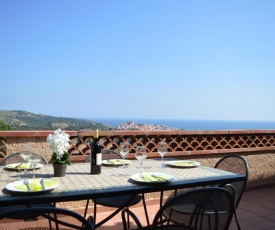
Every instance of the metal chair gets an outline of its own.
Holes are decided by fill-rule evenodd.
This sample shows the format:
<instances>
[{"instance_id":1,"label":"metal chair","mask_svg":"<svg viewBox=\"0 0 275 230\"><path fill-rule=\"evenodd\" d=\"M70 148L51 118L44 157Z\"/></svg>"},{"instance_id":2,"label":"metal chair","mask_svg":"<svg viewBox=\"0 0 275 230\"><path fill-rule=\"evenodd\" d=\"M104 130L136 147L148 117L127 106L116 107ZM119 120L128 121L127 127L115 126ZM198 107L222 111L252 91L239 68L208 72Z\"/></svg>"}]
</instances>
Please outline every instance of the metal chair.
<instances>
[{"instance_id":1,"label":"metal chair","mask_svg":"<svg viewBox=\"0 0 275 230\"><path fill-rule=\"evenodd\" d=\"M227 185L220 185L218 186L222 186L230 192L231 192L234 197L235 207L237 209L238 206L246 186L248 178L248 166L247 162L242 156L234 154L230 155L229 155L222 158L216 163L215 168L235 173L245 175L246 177L247 178L243 181L239 182L232 182L231 184ZM235 210L234 215L238 229L241 229L238 219L236 210ZM234 189L231 188L233 187Z\"/></svg>"},{"instance_id":2,"label":"metal chair","mask_svg":"<svg viewBox=\"0 0 275 230\"><path fill-rule=\"evenodd\" d=\"M214 167L221 170L228 171L233 173L245 175L246 180L238 182L233 182L230 184L223 185L217 184L219 185L212 185L218 187L216 186L221 187L229 191L233 198L235 206L234 215L235 220L237 225L237 227L239 230L241 229L238 218L236 210L240 201L246 186L248 178L248 166L246 161L242 156L234 154L223 157L219 160ZM176 189L175 192L175 196L177 192L177 190Z\"/></svg>"},{"instance_id":3,"label":"metal chair","mask_svg":"<svg viewBox=\"0 0 275 230\"><path fill-rule=\"evenodd\" d=\"M32 207L30 208L26 208L9 211L0 213L0 225L1 229L10 230L19 229L17 230L24 229L38 229L43 230L52 229L65 230L72 229L93 230L93 220L90 216L87 221L84 217L77 213L72 211L59 208L53 208L48 207L48 208L43 207L43 208Z\"/></svg>"},{"instance_id":4,"label":"metal chair","mask_svg":"<svg viewBox=\"0 0 275 230\"><path fill-rule=\"evenodd\" d=\"M93 199L94 207L94 215L93 213L94 222L96 226L100 226L101 225L109 220L122 210L124 208L128 209L129 207L134 205L142 201L146 217L147 222L149 225L149 219L145 201L144 193L140 195L134 195L136 196L128 195L111 197L105 198ZM96 219L97 205L101 205L103 206L117 208L113 213L97 224L96 223ZM122 157L120 153L112 150L102 150L102 160L113 159L122 159ZM85 209L84 214L85 218L88 210L89 203L89 200L87 200ZM90 162L90 155L88 155L85 160L85 164L86 163ZM125 208L125 204L127 204L126 206Z\"/></svg>"},{"instance_id":5,"label":"metal chair","mask_svg":"<svg viewBox=\"0 0 275 230\"><path fill-rule=\"evenodd\" d=\"M4 158L0 164L0 166L3 166L14 163L22 163L23 159L20 155L20 153L14 153L12 154L11 154ZM48 164L48 162L44 157L39 155L40 154L33 153L31 154L35 154L39 156L40 156L43 164Z\"/></svg>"},{"instance_id":6,"label":"metal chair","mask_svg":"<svg viewBox=\"0 0 275 230\"><path fill-rule=\"evenodd\" d=\"M154 230L161 229L171 229L175 230L178 229L199 230L203 229L212 230L224 230L229 229L234 210L234 200L230 193L225 189L217 187L212 187L208 188L203 188L191 190L177 195L168 199L155 215L152 225L143 227L134 213L129 210L122 210L122 218L124 230L129 229L126 223L125 215L129 214L136 224L137 229L141 230L146 229L150 229Z\"/></svg>"}]
</instances>

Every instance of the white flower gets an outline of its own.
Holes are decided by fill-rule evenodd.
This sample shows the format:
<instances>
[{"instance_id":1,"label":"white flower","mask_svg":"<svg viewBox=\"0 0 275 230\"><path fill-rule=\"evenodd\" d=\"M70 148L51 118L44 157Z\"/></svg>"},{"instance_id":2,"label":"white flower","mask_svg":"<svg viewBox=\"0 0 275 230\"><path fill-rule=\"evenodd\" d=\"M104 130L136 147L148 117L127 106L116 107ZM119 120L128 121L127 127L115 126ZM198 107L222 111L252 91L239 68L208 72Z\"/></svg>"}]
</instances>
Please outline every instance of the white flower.
<instances>
[{"instance_id":1,"label":"white flower","mask_svg":"<svg viewBox=\"0 0 275 230\"><path fill-rule=\"evenodd\" d=\"M47 138L47 142L50 148L56 155L57 160L61 160L63 156L64 152L66 152L68 149L70 145L70 142L69 135L60 129L58 129L54 131L54 134L49 134Z\"/></svg>"}]
</instances>

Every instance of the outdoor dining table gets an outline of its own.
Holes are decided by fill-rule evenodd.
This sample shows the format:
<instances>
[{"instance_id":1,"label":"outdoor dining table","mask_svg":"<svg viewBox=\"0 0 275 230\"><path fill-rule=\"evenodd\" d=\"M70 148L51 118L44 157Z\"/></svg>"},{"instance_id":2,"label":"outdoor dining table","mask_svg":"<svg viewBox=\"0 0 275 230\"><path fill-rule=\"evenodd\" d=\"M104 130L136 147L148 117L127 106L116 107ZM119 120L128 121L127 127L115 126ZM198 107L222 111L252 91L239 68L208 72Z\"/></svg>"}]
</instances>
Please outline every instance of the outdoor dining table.
<instances>
[{"instance_id":1,"label":"outdoor dining table","mask_svg":"<svg viewBox=\"0 0 275 230\"><path fill-rule=\"evenodd\" d=\"M7 170L3 167L0 168L0 206L7 206L33 204L37 204L72 201L101 198L122 195L134 195L142 193L160 192L162 191L212 185L223 184L245 180L245 175L237 174L202 165L195 167L189 167L185 168L177 167L173 167L159 168L161 163L159 159L146 159L144 163L144 169L139 169L139 163L135 160L131 160L127 168L121 168L109 166L102 166L102 170L101 174L95 175L90 174L90 163L76 163L68 166L66 176L62 177L53 177L53 169L52 165L45 165L36 171L36 178L50 178L56 180L59 186L52 191L44 193L27 192L23 193L17 192L11 192L6 189L7 184L18 180L22 180L22 173L16 170ZM138 174L142 171L143 173L150 172L162 172L173 176L173 180L165 183L140 183L132 179L132 175Z\"/></svg>"}]
</instances>

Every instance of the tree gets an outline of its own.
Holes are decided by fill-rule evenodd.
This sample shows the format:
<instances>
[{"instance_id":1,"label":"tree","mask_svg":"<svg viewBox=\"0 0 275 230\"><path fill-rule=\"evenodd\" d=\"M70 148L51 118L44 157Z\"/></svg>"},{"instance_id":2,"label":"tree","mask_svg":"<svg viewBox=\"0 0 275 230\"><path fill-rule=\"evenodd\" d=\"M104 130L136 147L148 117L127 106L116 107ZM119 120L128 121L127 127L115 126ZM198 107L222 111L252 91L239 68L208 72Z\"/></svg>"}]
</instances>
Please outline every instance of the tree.
<instances>
[{"instance_id":1,"label":"tree","mask_svg":"<svg viewBox=\"0 0 275 230\"><path fill-rule=\"evenodd\" d=\"M12 130L12 127L9 125L1 121L0 122L0 130Z\"/></svg>"}]
</instances>

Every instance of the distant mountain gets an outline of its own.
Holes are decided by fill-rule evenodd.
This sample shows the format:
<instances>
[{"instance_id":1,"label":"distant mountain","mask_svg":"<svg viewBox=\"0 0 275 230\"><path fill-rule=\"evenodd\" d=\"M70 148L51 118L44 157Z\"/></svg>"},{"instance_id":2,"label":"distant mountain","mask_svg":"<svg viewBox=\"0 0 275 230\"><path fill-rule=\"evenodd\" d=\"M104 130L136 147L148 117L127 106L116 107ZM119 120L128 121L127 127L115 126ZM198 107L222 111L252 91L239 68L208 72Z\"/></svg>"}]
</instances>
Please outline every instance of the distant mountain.
<instances>
[{"instance_id":1,"label":"distant mountain","mask_svg":"<svg viewBox=\"0 0 275 230\"><path fill-rule=\"evenodd\" d=\"M35 114L30 112L18 110L0 110L0 120L7 124L11 125L13 130L54 130L58 128L69 130L74 130L78 131L87 129L110 130L113 128L110 126L104 125L100 123L95 122L83 119L71 118L59 117L55 117L47 115L39 114Z\"/></svg>"}]
</instances>

